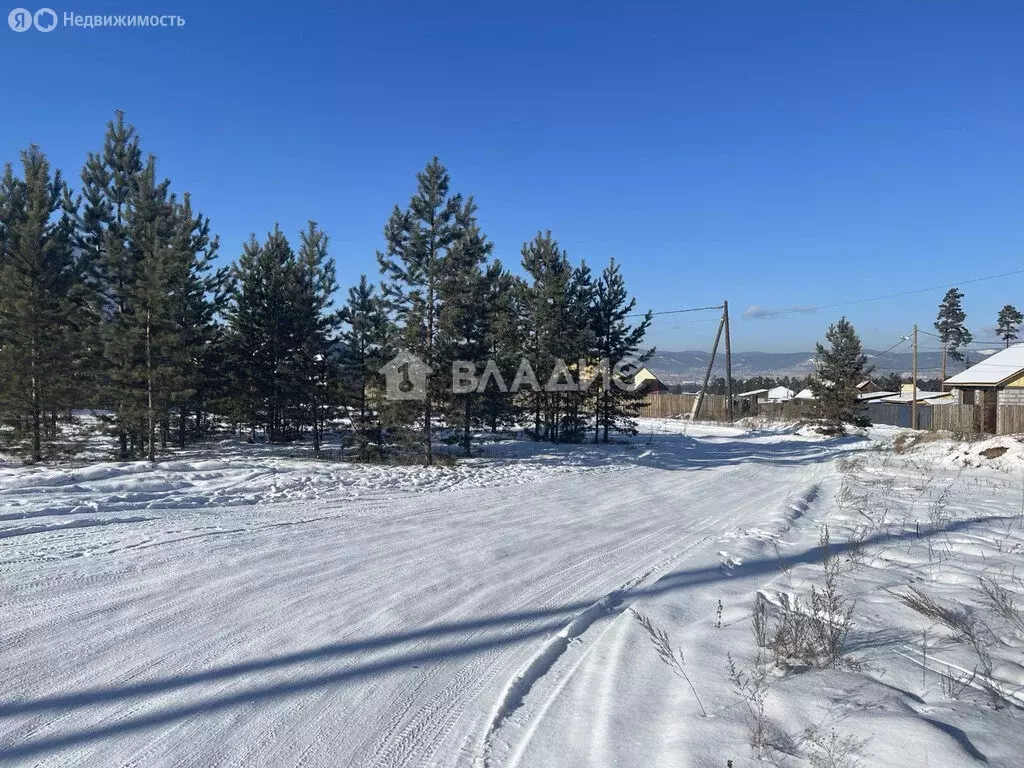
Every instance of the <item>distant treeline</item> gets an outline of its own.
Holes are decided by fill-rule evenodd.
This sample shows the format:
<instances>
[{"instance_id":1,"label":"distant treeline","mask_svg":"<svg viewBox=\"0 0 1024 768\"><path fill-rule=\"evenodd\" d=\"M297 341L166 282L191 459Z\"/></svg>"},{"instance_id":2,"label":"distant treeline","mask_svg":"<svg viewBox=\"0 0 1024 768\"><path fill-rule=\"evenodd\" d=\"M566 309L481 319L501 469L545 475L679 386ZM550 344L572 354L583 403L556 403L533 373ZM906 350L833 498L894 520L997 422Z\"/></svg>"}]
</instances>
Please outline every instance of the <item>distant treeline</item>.
<instances>
[{"instance_id":1,"label":"distant treeline","mask_svg":"<svg viewBox=\"0 0 1024 768\"><path fill-rule=\"evenodd\" d=\"M275 443L308 434L318 452L324 430L341 418L350 423L346 439L354 455L384 457L400 448L432 461L432 429L443 422L468 453L472 430L529 423L536 438L554 441L608 440L611 430L631 431L640 397L622 390L551 391L529 387L517 394L503 392L494 379L480 391L458 392L452 388L452 362L475 361L471 373L479 376L491 359L509 384L525 359L541 384L558 373L578 376L604 360L644 362L654 352L642 346L651 315L637 317L618 265L613 260L597 274L583 261L574 264L550 233L539 233L520 250L522 276L511 274L492 253L493 245L479 227L474 199L451 192L449 174L435 157L416 177L414 196L387 216L377 260L379 285L365 276L338 299L335 264L326 232L312 220L292 241L275 225L263 239L252 235L231 267L216 266L221 244L187 192L179 197L157 173L155 157L143 153L137 131L117 112L98 150L89 154L74 189L35 145L22 152L18 169L7 163L0 181L0 440L33 462L57 455L75 408L99 412L117 458L156 458L160 450L207 438L216 423L226 423L254 439L259 432ZM422 401L386 401L380 368L402 348L430 366Z\"/></svg>"}]
</instances>

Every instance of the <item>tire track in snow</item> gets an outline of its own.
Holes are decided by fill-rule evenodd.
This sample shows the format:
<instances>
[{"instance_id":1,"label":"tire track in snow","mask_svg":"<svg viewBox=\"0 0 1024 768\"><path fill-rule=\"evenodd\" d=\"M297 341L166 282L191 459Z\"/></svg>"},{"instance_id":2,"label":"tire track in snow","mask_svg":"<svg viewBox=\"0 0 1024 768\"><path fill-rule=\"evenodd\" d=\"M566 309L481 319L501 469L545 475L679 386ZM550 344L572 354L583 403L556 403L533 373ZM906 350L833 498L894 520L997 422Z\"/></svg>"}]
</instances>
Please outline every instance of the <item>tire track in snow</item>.
<instances>
[{"instance_id":1,"label":"tire track in snow","mask_svg":"<svg viewBox=\"0 0 1024 768\"><path fill-rule=\"evenodd\" d=\"M517 743L509 745L510 753L500 763L508 768L516 768L522 760L530 743L542 725L545 716L567 685L591 656L591 650L595 644L603 642L611 628L626 620L622 615L628 608L637 588L668 566L679 564L710 543L713 537L709 535L690 545L683 547L621 589L605 597L601 602L610 601L605 611L595 615L591 613L599 604L593 606L576 618L583 620L574 634L575 620L541 648L539 653L509 684L493 714L481 744L478 765L489 768L497 764L492 751L496 736L515 711L523 707L531 690L546 677L557 676L545 698L526 714L527 720ZM590 764L600 764L608 758L607 744L612 716L609 705L615 700L614 689L621 680L618 673L622 650L624 629L620 629L611 656L612 663L588 672L588 678L596 681L597 693L587 696L588 700L600 702L596 720L587 721L588 741L591 752ZM787 529L810 509L820 493L821 481L815 480L809 483L803 477L801 489L794 499L791 493L785 493L783 525ZM571 663L568 669L553 671L572 641L582 641L586 631L606 618L607 624L583 653ZM747 497L730 514L700 521L700 530L710 530L730 517L743 519L740 513L765 504L765 499ZM561 637L567 634L571 635L565 643ZM820 469L813 474L820 475L826 470Z\"/></svg>"},{"instance_id":2,"label":"tire track in snow","mask_svg":"<svg viewBox=\"0 0 1024 768\"><path fill-rule=\"evenodd\" d=\"M23 743L105 723L121 723L187 702L242 696L254 686L309 679L394 659L394 667L365 680L317 688L270 700L252 700L193 718L60 751L45 758L48 765L269 765L450 766L470 756L463 747L477 744L506 685L536 654L537 633L565 612L562 630L640 573L650 579L705 532L715 532L772 478L772 465L750 463L681 471L631 467L615 473L561 473L533 486L508 486L502 490L451 489L414 498L389 491L353 500L343 489L333 498L309 499L215 510L219 525L235 531L177 542L145 522L136 528L166 545L128 548L115 539L102 545L111 554L42 566L18 564L19 624L30 615L15 688L37 697L96 687L97 680L116 689L155 678L185 679L197 673L323 647L326 653L298 663L166 689L157 696L112 701L99 707L0 720L0 742ZM167 510L164 525L184 534L210 524L210 511ZM532 689L532 698L565 679L562 655ZM364 638L395 641L338 655L329 649ZM606 614L578 635L586 643L613 624ZM283 526L327 507L339 514L303 525ZM96 531L82 530L79 549L96 549ZM403 658L422 658L435 657L415 670ZM486 648L467 651L479 639Z\"/></svg>"}]
</instances>

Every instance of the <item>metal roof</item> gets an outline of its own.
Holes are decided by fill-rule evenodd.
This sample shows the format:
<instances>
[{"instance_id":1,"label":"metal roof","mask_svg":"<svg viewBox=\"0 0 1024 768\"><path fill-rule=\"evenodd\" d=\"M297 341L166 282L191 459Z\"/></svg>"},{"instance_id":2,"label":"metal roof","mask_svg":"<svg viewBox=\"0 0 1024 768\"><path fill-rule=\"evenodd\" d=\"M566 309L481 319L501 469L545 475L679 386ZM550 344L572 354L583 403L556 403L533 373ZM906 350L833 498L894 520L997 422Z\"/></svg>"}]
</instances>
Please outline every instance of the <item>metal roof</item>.
<instances>
[{"instance_id":1,"label":"metal roof","mask_svg":"<svg viewBox=\"0 0 1024 768\"><path fill-rule=\"evenodd\" d=\"M736 394L736 397L748 397L766 393L769 392L769 389L765 388L763 389L757 389L744 392Z\"/></svg>"},{"instance_id":2,"label":"metal roof","mask_svg":"<svg viewBox=\"0 0 1024 768\"><path fill-rule=\"evenodd\" d=\"M948 378L943 382L943 386L995 386L1012 379L1024 372L1024 344L1017 344L996 353L962 372Z\"/></svg>"},{"instance_id":3,"label":"metal roof","mask_svg":"<svg viewBox=\"0 0 1024 768\"><path fill-rule=\"evenodd\" d=\"M939 392L918 390L917 397L918 404L925 403L932 404L932 400L939 403L954 402L952 393L946 392ZM904 392L886 397L873 400L872 402L893 403L912 403L914 399L912 392Z\"/></svg>"}]
</instances>

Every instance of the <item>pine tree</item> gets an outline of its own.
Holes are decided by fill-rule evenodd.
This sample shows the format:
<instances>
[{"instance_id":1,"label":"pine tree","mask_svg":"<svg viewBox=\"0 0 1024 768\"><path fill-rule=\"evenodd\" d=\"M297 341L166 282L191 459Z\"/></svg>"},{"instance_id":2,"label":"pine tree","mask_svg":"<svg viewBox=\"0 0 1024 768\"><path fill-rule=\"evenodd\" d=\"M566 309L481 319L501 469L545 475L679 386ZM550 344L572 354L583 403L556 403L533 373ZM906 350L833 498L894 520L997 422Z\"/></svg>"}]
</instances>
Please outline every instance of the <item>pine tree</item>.
<instances>
[{"instance_id":1,"label":"pine tree","mask_svg":"<svg viewBox=\"0 0 1024 768\"><path fill-rule=\"evenodd\" d=\"M404 211L396 205L384 231L386 247L377 254L381 272L386 277L383 285L385 296L402 329L401 343L411 352L418 355L430 369L421 412L423 423L422 441L425 464L433 464L431 432L434 418L434 403L438 398L444 372L436 368L435 351L441 302L440 285L449 251L459 241L463 231L464 204L461 195L450 195L450 175L435 157L417 176L417 191Z\"/></svg>"},{"instance_id":2,"label":"pine tree","mask_svg":"<svg viewBox=\"0 0 1024 768\"><path fill-rule=\"evenodd\" d=\"M289 367L292 377L290 395L297 410L298 425L308 424L312 431L314 456L320 455L324 414L337 363L333 342L338 323L337 314L329 311L334 293L337 288L334 260L328 255L328 235L311 220L300 234L301 245L292 271L293 286L290 306L289 329L291 336Z\"/></svg>"},{"instance_id":3,"label":"pine tree","mask_svg":"<svg viewBox=\"0 0 1024 768\"><path fill-rule=\"evenodd\" d=\"M938 333L943 352L941 380L944 381L946 377L946 361L948 357L958 361L963 361L963 355L960 349L972 341L972 335L965 325L966 316L961 304L964 294L956 288L952 288L947 291L940 305L936 321L934 325Z\"/></svg>"},{"instance_id":4,"label":"pine tree","mask_svg":"<svg viewBox=\"0 0 1024 768\"><path fill-rule=\"evenodd\" d=\"M632 376L656 351L652 348L641 352L641 345L653 318L649 311L640 323L633 325L629 320L636 306L636 300L629 297L619 265L612 259L601 275L596 287L592 310L595 339L594 353L600 367L608 366L621 378L626 378L632 384ZM644 400L643 395L613 380L610 369L606 381L599 381L595 399L595 444L599 438L607 444L611 428L627 434L636 434L636 416Z\"/></svg>"},{"instance_id":5,"label":"pine tree","mask_svg":"<svg viewBox=\"0 0 1024 768\"><path fill-rule=\"evenodd\" d=\"M453 365L461 363L472 366L472 378L482 373L488 354L491 286L489 280L496 275L482 266L493 247L474 220L475 209L471 199L462 212L462 235L452 246L446 259L439 287L440 302L436 363L443 371L454 371ZM461 442L466 456L471 454L471 431L479 416L481 396L476 390L456 393L452 385L445 385L447 421L454 424L461 422L463 434Z\"/></svg>"},{"instance_id":6,"label":"pine tree","mask_svg":"<svg viewBox=\"0 0 1024 768\"><path fill-rule=\"evenodd\" d=\"M343 390L350 395L358 412L353 421L353 430L359 457L366 459L369 441L380 443L379 421L374 417L368 399L368 389L378 382L378 370L385 361L383 353L387 343L388 322L385 304L364 273L358 285L349 288L345 306L340 310L339 318L344 327L339 339L343 348L341 365Z\"/></svg>"},{"instance_id":7,"label":"pine tree","mask_svg":"<svg viewBox=\"0 0 1024 768\"><path fill-rule=\"evenodd\" d=\"M89 365L99 373L96 380L103 383L99 404L113 410L121 459L130 457L130 445L137 445L141 438L136 390L138 359L133 342L128 340L125 329L132 324L131 297L135 288L138 252L129 248L127 227L133 203L144 168L138 134L134 127L124 122L124 114L119 110L107 125L102 153L90 153L82 173L82 207L76 230L76 242L83 279L83 310L90 320L93 333L89 343Z\"/></svg>"},{"instance_id":8,"label":"pine tree","mask_svg":"<svg viewBox=\"0 0 1024 768\"><path fill-rule=\"evenodd\" d=\"M533 409L535 438L554 441L575 440L582 438L582 413L583 393L563 379L575 369L578 383L578 361L587 356L593 345L589 314L593 288L593 283L588 266L572 267L566 254L548 232L539 234L529 243L525 243L522 250L522 266L528 277L523 303L526 357L537 377L540 388L529 395Z\"/></svg>"},{"instance_id":9,"label":"pine tree","mask_svg":"<svg viewBox=\"0 0 1024 768\"><path fill-rule=\"evenodd\" d=\"M121 417L143 427L146 457L155 462L157 430L175 393L182 385L175 363L179 356L180 339L173 321L174 306L172 292L174 253L172 248L174 200L168 194L169 181L156 181L155 159L151 155L134 188L126 224L127 260L133 267L132 280L126 285L126 311L118 316L114 335L107 344L114 358L123 364L116 379L122 388Z\"/></svg>"},{"instance_id":10,"label":"pine tree","mask_svg":"<svg viewBox=\"0 0 1024 768\"><path fill-rule=\"evenodd\" d=\"M810 387L817 401L820 415L829 428L841 431L843 423L852 422L857 415L858 397L857 385L870 371L859 339L852 324L843 316L838 322L829 326L826 333L827 348L819 342L816 347L819 364L816 376L812 378Z\"/></svg>"},{"instance_id":11,"label":"pine tree","mask_svg":"<svg viewBox=\"0 0 1024 768\"><path fill-rule=\"evenodd\" d=\"M517 400L507 388L523 356L526 345L527 332L524 326L526 286L522 280L506 271L498 259L488 264L487 275L488 296L485 303L488 308L487 319L487 357L494 362L494 371L481 373L483 390L482 395L482 418L493 433L502 428L521 422L523 411L517 404Z\"/></svg>"},{"instance_id":12,"label":"pine tree","mask_svg":"<svg viewBox=\"0 0 1024 768\"><path fill-rule=\"evenodd\" d=\"M67 191L59 171L52 171L48 160L35 144L21 153L23 179L16 178L10 164L6 164L0 184L0 417L15 429L15 437L28 436L28 458L35 463L44 457L44 437L57 438L53 430L45 434L44 417L51 413L55 425L57 411L70 410L72 403L72 372L74 367L75 321L74 305L70 298L78 279L72 245L73 221L68 211L62 210Z\"/></svg>"},{"instance_id":13,"label":"pine tree","mask_svg":"<svg viewBox=\"0 0 1024 768\"><path fill-rule=\"evenodd\" d=\"M218 319L225 307L228 269L224 267L214 269L213 264L219 248L219 239L210 236L210 220L193 211L190 194L185 193L182 204L175 206L173 214L172 257L170 288L173 299L172 323L177 335L176 358L179 385L172 400L178 411L178 445L184 447L187 436L189 415L195 416L195 434L202 435L204 428L205 405L223 389L223 375L219 370L223 349L223 331Z\"/></svg>"},{"instance_id":14,"label":"pine tree","mask_svg":"<svg viewBox=\"0 0 1024 768\"><path fill-rule=\"evenodd\" d=\"M233 268L233 285L227 313L229 326L235 396L232 400L232 410L237 420L246 422L254 439L257 425L266 425L268 441L275 442L283 437L287 383L286 369L290 344L289 325L289 293L291 289L294 254L280 228L276 226L261 245L253 234Z\"/></svg>"},{"instance_id":15,"label":"pine tree","mask_svg":"<svg viewBox=\"0 0 1024 768\"><path fill-rule=\"evenodd\" d=\"M998 312L996 331L1000 338L1004 340L1006 347L1010 346L1010 342L1018 339L1018 330L1022 322L1024 322L1024 316L1014 306L1007 304Z\"/></svg>"}]
</instances>

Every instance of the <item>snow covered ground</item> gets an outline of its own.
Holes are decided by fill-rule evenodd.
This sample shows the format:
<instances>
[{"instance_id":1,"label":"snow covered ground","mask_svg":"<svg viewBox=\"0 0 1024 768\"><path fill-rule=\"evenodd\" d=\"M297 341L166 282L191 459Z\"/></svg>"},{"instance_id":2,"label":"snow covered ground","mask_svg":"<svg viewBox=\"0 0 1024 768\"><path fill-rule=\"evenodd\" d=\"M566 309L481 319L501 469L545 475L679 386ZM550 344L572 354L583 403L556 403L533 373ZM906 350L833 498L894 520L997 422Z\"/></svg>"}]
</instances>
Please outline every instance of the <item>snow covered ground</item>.
<instances>
[{"instance_id":1,"label":"snow covered ground","mask_svg":"<svg viewBox=\"0 0 1024 768\"><path fill-rule=\"evenodd\" d=\"M384 467L315 462L236 442L179 455L175 461L59 467L0 466L0 764L102 766L717 766L754 764L751 709L730 680L726 654L747 674L757 669L751 614L759 599L772 623L823 584L822 526L828 525L842 593L855 604L842 662L835 668L767 664L762 757L779 765L898 766L1019 765L1024 748L1024 631L1013 605L1024 605L1024 528L1024 449L1005 438L1000 452L947 440L911 445L893 430L828 441L789 427L750 430L650 420L630 445L556 447L511 441L489 445L483 456L448 467ZM633 610L647 616L683 652L689 684L663 662Z\"/></svg>"}]
</instances>

